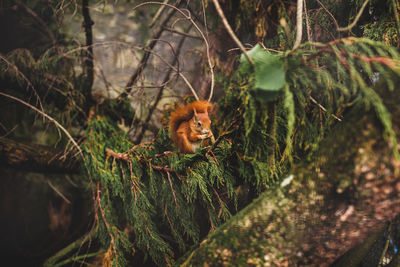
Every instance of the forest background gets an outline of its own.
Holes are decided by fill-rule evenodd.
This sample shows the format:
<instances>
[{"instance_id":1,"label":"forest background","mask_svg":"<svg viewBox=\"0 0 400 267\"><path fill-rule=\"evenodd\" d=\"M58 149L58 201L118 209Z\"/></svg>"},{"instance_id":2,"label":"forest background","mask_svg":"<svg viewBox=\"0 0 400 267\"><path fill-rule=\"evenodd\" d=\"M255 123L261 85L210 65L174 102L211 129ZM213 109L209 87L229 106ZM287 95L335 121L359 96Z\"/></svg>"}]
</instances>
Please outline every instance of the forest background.
<instances>
[{"instance_id":1,"label":"forest background","mask_svg":"<svg viewBox=\"0 0 400 267\"><path fill-rule=\"evenodd\" d=\"M257 266L333 265L344 266L398 266L400 237L399 114L399 4L397 0L336 1L330 0L259 0L245 1L221 0L152 2L148 1L2 0L0 4L0 172L3 179L0 188L1 239L0 250L5 262L27 266L101 265L108 266L212 265ZM188 103L197 98L209 100L216 104L211 117L215 143L192 154L182 155L171 142L167 126L170 113L181 103Z\"/></svg>"}]
</instances>

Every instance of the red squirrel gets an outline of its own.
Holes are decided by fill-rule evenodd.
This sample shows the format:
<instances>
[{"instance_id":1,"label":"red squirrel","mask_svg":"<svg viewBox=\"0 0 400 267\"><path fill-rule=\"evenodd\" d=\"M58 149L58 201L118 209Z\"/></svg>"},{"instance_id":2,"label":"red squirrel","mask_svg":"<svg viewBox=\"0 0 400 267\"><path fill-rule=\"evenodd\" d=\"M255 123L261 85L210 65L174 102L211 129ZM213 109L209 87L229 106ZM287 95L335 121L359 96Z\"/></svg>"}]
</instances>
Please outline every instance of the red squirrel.
<instances>
[{"instance_id":1,"label":"red squirrel","mask_svg":"<svg viewBox=\"0 0 400 267\"><path fill-rule=\"evenodd\" d=\"M171 115L169 124L172 140L178 147L181 152L186 153L194 153L196 149L200 148L202 141L208 144L208 138L213 136L210 127L211 121L208 113L212 106L210 102L203 100L199 100L176 109Z\"/></svg>"}]
</instances>

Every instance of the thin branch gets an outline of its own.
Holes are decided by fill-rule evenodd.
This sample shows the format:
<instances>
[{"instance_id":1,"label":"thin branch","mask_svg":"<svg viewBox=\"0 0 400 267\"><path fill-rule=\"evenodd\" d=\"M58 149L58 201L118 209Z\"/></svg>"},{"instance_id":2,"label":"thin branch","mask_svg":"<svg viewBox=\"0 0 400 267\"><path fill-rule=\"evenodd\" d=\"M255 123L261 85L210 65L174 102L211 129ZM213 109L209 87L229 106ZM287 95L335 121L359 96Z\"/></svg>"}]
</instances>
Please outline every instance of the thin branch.
<instances>
[{"instance_id":1,"label":"thin branch","mask_svg":"<svg viewBox=\"0 0 400 267\"><path fill-rule=\"evenodd\" d=\"M164 30L174 33L184 36L195 39L202 40L202 38L198 36L192 35L185 32L178 31L172 28L167 27L163 26Z\"/></svg>"},{"instance_id":2,"label":"thin branch","mask_svg":"<svg viewBox=\"0 0 400 267\"><path fill-rule=\"evenodd\" d=\"M158 9L151 22L149 25L150 28L152 28L160 16L162 12L165 8L164 4L163 6L162 4L159 9ZM163 3L165 4L169 2L169 0L164 0Z\"/></svg>"},{"instance_id":3,"label":"thin branch","mask_svg":"<svg viewBox=\"0 0 400 267\"><path fill-rule=\"evenodd\" d=\"M398 5L396 0L392 0L392 6L396 22L398 38L397 37L398 41L400 37L400 21L398 13Z\"/></svg>"},{"instance_id":4,"label":"thin branch","mask_svg":"<svg viewBox=\"0 0 400 267\"><path fill-rule=\"evenodd\" d=\"M65 133L68 138L73 144L77 149L82 158L83 162L85 160L83 154L82 150L70 134L60 123L50 116L37 108L34 106L20 99L10 95L0 92L0 95L2 95L6 97L14 100L21 103L37 112L52 122L60 129Z\"/></svg>"},{"instance_id":5,"label":"thin branch","mask_svg":"<svg viewBox=\"0 0 400 267\"><path fill-rule=\"evenodd\" d=\"M130 92L132 87L140 76L146 66L151 53L163 31L164 31L163 26L168 22L175 12L175 9L170 9L167 13L163 20L161 21L159 25L155 30L152 36L149 40L150 40L145 47L145 52L138 66L135 71L130 78L123 93L121 95L122 98L126 97ZM177 0L175 5L179 5L181 2L181 0ZM133 10L137 8L143 5L137 5ZM156 3L158 4L162 4L164 3ZM142 4L146 4L148 3L144 3Z\"/></svg>"},{"instance_id":6,"label":"thin branch","mask_svg":"<svg viewBox=\"0 0 400 267\"><path fill-rule=\"evenodd\" d=\"M171 182L170 172L167 172L167 175L171 189L174 199L174 201L176 205L177 208L178 206L177 200L176 196L174 188L173 190L172 180Z\"/></svg>"},{"instance_id":7,"label":"thin branch","mask_svg":"<svg viewBox=\"0 0 400 267\"><path fill-rule=\"evenodd\" d=\"M199 27L194 21L191 17L189 10L188 13L189 15L186 14L180 9L175 6L158 2L146 2L136 6L133 10L145 5L153 4L164 5L171 8L175 10L179 13L184 16L184 18L190 21L199 33L204 41L206 46L207 57L208 63L210 69L211 77L211 90L209 91L213 91L214 86L215 82L213 67L213 64L211 63L210 50L209 44L207 39ZM198 100L198 96L196 99Z\"/></svg>"},{"instance_id":8,"label":"thin branch","mask_svg":"<svg viewBox=\"0 0 400 267\"><path fill-rule=\"evenodd\" d=\"M193 87L190 83L189 81L183 73L178 69L174 66L167 62L163 57L158 54L154 52L150 52L154 55L161 59L164 63L170 67L170 69L174 70L183 80L189 88L191 91L193 95L196 99L197 100L199 100L199 98ZM161 41L165 41L163 40L158 40Z\"/></svg>"},{"instance_id":9,"label":"thin branch","mask_svg":"<svg viewBox=\"0 0 400 267\"><path fill-rule=\"evenodd\" d=\"M84 72L86 73L86 77L84 85L84 94L87 102L90 103L92 102L91 93L91 89L93 84L94 78L93 50L93 39L92 26L94 23L90 17L89 6L89 0L82 0L82 13L84 20L83 24L85 31L86 43L87 51L83 54L84 58ZM89 104L87 109L88 111L91 105Z\"/></svg>"},{"instance_id":10,"label":"thin branch","mask_svg":"<svg viewBox=\"0 0 400 267\"><path fill-rule=\"evenodd\" d=\"M234 118L224 131L224 132L220 134L213 144L211 148L209 148L207 152L209 152L213 151L222 140L223 137L231 133L231 128L235 125L238 120L238 117L234 117Z\"/></svg>"},{"instance_id":11,"label":"thin branch","mask_svg":"<svg viewBox=\"0 0 400 267\"><path fill-rule=\"evenodd\" d=\"M158 104L161 99L165 86L170 79L171 74L173 69L169 68L168 72L166 74L162 83L163 84L160 88L157 94L154 102L152 106L150 107L149 112L145 120L140 132L138 136L133 140L135 144L137 144L141 142L143 138L144 134L147 129L147 127L152 115ZM179 56L186 36L183 36L180 40L178 44L178 46L176 51L175 53L172 47L171 47L174 54L174 59L171 65L174 66L179 63ZM185 31L185 33L189 32L192 26L193 25L189 25L189 26ZM180 73L179 68L178 71Z\"/></svg>"},{"instance_id":12,"label":"thin branch","mask_svg":"<svg viewBox=\"0 0 400 267\"><path fill-rule=\"evenodd\" d=\"M156 170L168 172L172 172L176 173L176 171L175 170L168 167L157 166L152 164L151 163L151 167Z\"/></svg>"},{"instance_id":13,"label":"thin branch","mask_svg":"<svg viewBox=\"0 0 400 267\"><path fill-rule=\"evenodd\" d=\"M51 181L47 179L47 182L50 187L66 202L69 204L71 204L71 201L66 198L54 185L50 182Z\"/></svg>"},{"instance_id":14,"label":"thin branch","mask_svg":"<svg viewBox=\"0 0 400 267\"><path fill-rule=\"evenodd\" d=\"M45 22L31 9L19 0L14 0L17 4L18 5L21 7L29 14L40 24L47 34L50 40L51 40L54 46L56 43L56 39L54 35L49 29L49 28Z\"/></svg>"},{"instance_id":15,"label":"thin branch","mask_svg":"<svg viewBox=\"0 0 400 267\"><path fill-rule=\"evenodd\" d=\"M332 19L335 25L336 29L340 28L339 27L338 23L336 19L330 11L324 6L322 2L319 1L321 0L316 0L319 4Z\"/></svg>"},{"instance_id":16,"label":"thin branch","mask_svg":"<svg viewBox=\"0 0 400 267\"><path fill-rule=\"evenodd\" d=\"M42 111L44 110L43 107L39 94L38 94L30 80L19 70L17 66L9 61L1 54L0 55L0 59L7 63L6 64L14 69L15 73L21 76L23 80L27 83L26 89L32 89L33 94L36 96L36 101Z\"/></svg>"},{"instance_id":17,"label":"thin branch","mask_svg":"<svg viewBox=\"0 0 400 267\"><path fill-rule=\"evenodd\" d=\"M309 97L311 101L315 104L322 110L327 113L326 107L325 109L321 104L320 104L310 95ZM337 120L341 122L342 122L342 119L341 119L334 114L332 113L331 115Z\"/></svg>"},{"instance_id":18,"label":"thin branch","mask_svg":"<svg viewBox=\"0 0 400 267\"><path fill-rule=\"evenodd\" d=\"M370 0L366 0L363 4L360 10L356 16L353 22L347 26L345 27L339 27L338 26L337 31L350 31L356 24L360 18L363 12L369 1Z\"/></svg>"},{"instance_id":19,"label":"thin branch","mask_svg":"<svg viewBox=\"0 0 400 267\"><path fill-rule=\"evenodd\" d=\"M98 234L97 229L93 230L95 231L91 231L73 242L46 260L42 265L46 267L55 266L58 260L62 259L65 256L78 247L82 246L82 244L87 242L87 240L91 240L92 238Z\"/></svg>"},{"instance_id":20,"label":"thin branch","mask_svg":"<svg viewBox=\"0 0 400 267\"><path fill-rule=\"evenodd\" d=\"M206 13L205 7L204 0L202 0L203 20L204 18L204 26L207 38L207 41L209 37L208 34L208 29ZM210 90L209 99L208 97L208 102L212 102L211 101L214 91L214 84L212 84ZM214 82L213 80L212 83Z\"/></svg>"},{"instance_id":21,"label":"thin branch","mask_svg":"<svg viewBox=\"0 0 400 267\"><path fill-rule=\"evenodd\" d=\"M219 0L212 0L216 9L216 10L222 21L227 31L233 40L238 46L249 62L253 65L254 65L254 61L249 57L243 45L233 31L228 21L225 16L221 7L218 1Z\"/></svg>"},{"instance_id":22,"label":"thin branch","mask_svg":"<svg viewBox=\"0 0 400 267\"><path fill-rule=\"evenodd\" d=\"M306 4L306 0L303 0L304 8L305 18L306 24L307 36L308 42L312 42L312 35L310 27L309 22L308 12Z\"/></svg>"},{"instance_id":23,"label":"thin branch","mask_svg":"<svg viewBox=\"0 0 400 267\"><path fill-rule=\"evenodd\" d=\"M293 47L292 51L296 49L300 46L302 38L302 33L303 29L302 25L303 15L303 0L297 0L297 7L296 26L296 38L295 43Z\"/></svg>"}]
</instances>

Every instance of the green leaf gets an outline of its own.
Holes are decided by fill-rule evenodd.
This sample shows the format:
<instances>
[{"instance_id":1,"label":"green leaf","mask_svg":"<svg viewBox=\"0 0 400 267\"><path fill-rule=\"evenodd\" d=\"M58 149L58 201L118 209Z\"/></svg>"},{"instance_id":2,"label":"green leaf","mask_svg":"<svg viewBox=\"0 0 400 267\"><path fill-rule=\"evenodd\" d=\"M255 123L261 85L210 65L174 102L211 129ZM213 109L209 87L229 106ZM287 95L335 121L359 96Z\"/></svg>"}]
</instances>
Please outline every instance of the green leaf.
<instances>
[{"instance_id":1,"label":"green leaf","mask_svg":"<svg viewBox=\"0 0 400 267\"><path fill-rule=\"evenodd\" d=\"M248 52L249 57L254 60L254 68L252 69L251 65L243 54L241 55L239 71L242 73L249 73L253 72L255 80L255 89L253 95L259 100L265 102L269 102L275 100L278 94L286 84L285 77L285 73L282 62L279 57L265 50L258 44Z\"/></svg>"}]
</instances>

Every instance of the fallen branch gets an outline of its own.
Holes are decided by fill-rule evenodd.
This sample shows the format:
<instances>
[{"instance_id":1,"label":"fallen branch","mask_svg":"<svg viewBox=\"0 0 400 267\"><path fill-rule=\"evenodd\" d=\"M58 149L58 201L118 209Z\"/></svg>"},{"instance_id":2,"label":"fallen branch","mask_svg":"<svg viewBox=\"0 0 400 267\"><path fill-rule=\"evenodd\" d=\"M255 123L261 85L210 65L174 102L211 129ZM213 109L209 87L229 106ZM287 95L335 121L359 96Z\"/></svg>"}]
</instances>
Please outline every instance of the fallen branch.
<instances>
[{"instance_id":1,"label":"fallen branch","mask_svg":"<svg viewBox=\"0 0 400 267\"><path fill-rule=\"evenodd\" d=\"M0 162L2 166L10 167L14 169L44 173L79 173L79 163L78 159L70 154L65 155L64 151L41 145L23 142L17 142L8 138L0 137Z\"/></svg>"},{"instance_id":2,"label":"fallen branch","mask_svg":"<svg viewBox=\"0 0 400 267\"><path fill-rule=\"evenodd\" d=\"M21 103L37 112L52 122L56 125L58 129L60 129L65 133L68 138L77 149L82 158L83 162L85 160L83 154L82 150L70 134L60 123L50 116L37 108L34 106L16 97L0 92L0 95L2 95L6 97Z\"/></svg>"}]
</instances>

